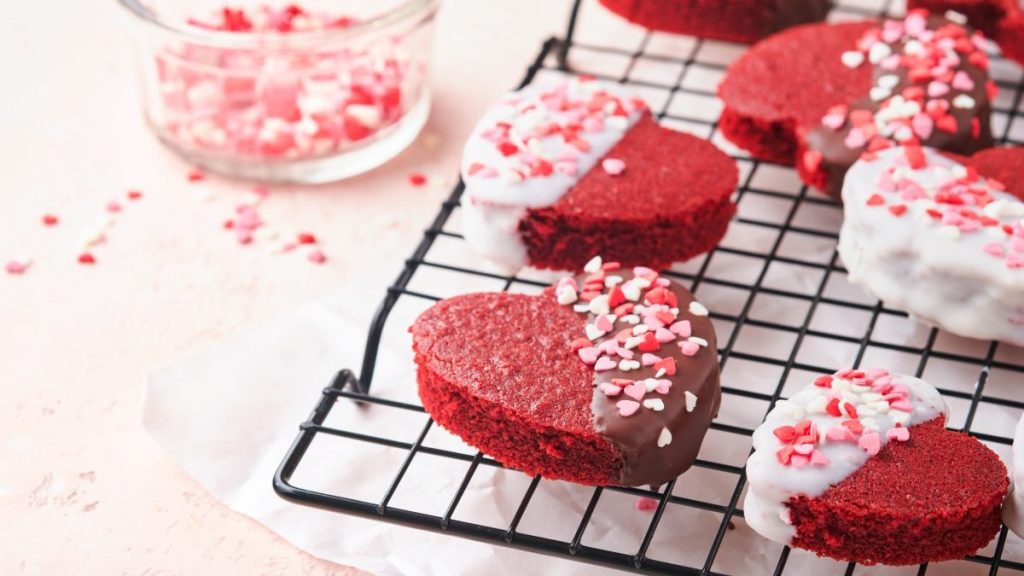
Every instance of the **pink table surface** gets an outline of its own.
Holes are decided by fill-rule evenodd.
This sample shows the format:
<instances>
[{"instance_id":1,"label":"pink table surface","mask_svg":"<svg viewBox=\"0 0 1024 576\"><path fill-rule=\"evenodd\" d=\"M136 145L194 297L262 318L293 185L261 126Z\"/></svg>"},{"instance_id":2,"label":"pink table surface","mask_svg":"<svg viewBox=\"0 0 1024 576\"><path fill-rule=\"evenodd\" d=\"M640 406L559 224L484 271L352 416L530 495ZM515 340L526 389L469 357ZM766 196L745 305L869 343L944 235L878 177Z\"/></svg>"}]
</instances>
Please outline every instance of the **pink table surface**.
<instances>
[{"instance_id":1,"label":"pink table surface","mask_svg":"<svg viewBox=\"0 0 1024 576\"><path fill-rule=\"evenodd\" d=\"M344 183L310 189L277 187L262 212L279 227L317 232L331 260L319 268L294 255L278 256L237 245L219 226L248 185L212 177L198 186L184 181L189 166L162 148L144 127L138 108L133 65L115 1L65 2L9 2L0 21L0 71L3 75L0 115L0 260L28 253L36 262L26 275L0 277L0 574L346 574L352 572L301 553L258 524L225 508L176 467L140 427L140 398L145 374L350 284L383 285L393 278L448 191L457 169L460 145L485 105L519 80L544 38L561 30L568 12L568 0L448 0L439 14L434 57L434 109L427 129L440 143L433 148L421 141L385 167ZM79 236L102 215L104 203L133 187L146 195L127 209L92 268L75 264ZM405 181L413 170L427 173L435 185L416 189ZM62 217L60 226L44 230L39 217L50 211ZM201 202L199 190L215 192L212 201Z\"/></svg>"}]
</instances>

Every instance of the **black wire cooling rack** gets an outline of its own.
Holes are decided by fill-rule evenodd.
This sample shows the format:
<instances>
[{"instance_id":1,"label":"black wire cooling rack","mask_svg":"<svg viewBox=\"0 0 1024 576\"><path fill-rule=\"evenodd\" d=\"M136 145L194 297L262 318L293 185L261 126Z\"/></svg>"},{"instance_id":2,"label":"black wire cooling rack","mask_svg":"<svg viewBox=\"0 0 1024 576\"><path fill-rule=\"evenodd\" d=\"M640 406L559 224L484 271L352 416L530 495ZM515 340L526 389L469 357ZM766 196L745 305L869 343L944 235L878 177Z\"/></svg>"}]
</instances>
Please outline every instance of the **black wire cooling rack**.
<instances>
[{"instance_id":1,"label":"black wire cooling rack","mask_svg":"<svg viewBox=\"0 0 1024 576\"><path fill-rule=\"evenodd\" d=\"M434 423L428 418L411 442L326 421L339 404L355 404L371 419L374 410L424 414L420 405L376 396L370 390L384 327L397 303L410 299L431 303L441 296L409 288L416 273L441 270L451 278L480 279L539 288L545 284L521 275L507 276L431 258L436 241L463 242L462 236L450 228L464 187L457 185L384 298L369 330L360 377L344 369L324 391L274 477L274 488L284 498L306 505L643 574L723 574L715 568L726 553L721 553L731 527L742 519L741 500L746 476L741 462L723 463L701 456L694 469L714 472L719 481L731 487L724 501L676 494L674 481L658 490L616 487L593 488L571 539L530 534L520 527L542 480L536 476L529 483L511 519L468 522L455 517L479 467L501 467L487 456L429 446L424 442ZM834 250L840 207L790 178L791 190L761 185L763 173L790 174L789 169L753 160L724 144L735 155L743 174L738 192L739 211L733 225L757 232L765 240L755 246L722 244L703 259L665 273L689 285L702 301L732 301L734 305L711 306L720 337L720 360L723 367L723 405L758 400L767 412L782 395L791 375L828 373L839 366L823 366L813 352L824 344L847 347L855 365L880 354L902 358L917 374L933 381L945 373L964 385L938 385L963 421L950 421L1006 455L1014 423L1024 405L1013 385L1024 385L1024 351L1000 344L959 341L934 329L917 328L920 338L889 337L894 325L913 324L906 316L847 288L844 271ZM542 74L570 70L628 84L661 105L651 105L663 123L699 134L719 143L714 85L728 64L721 52L736 54L743 47L636 30L636 43L627 36L600 42L583 41L583 14L602 17L594 1L576 0L564 40L548 39L526 73L523 86ZM298 466L318 466L308 448L323 435L402 451L397 472L366 470L381 491L371 498L340 490L320 491L298 485L292 480ZM658 500L638 549L623 552L585 544L586 531L602 498L617 494ZM394 505L393 500L415 459L430 456L467 467L443 514L429 514ZM666 513L676 506L712 513L717 520L705 556L688 562L653 559L648 551ZM1002 93L994 107L994 128L1003 144L1024 141L1024 81L1017 66L997 58L992 69ZM945 574L1024 574L1024 559L1003 557L1009 534L1004 527L995 541L973 558L932 567ZM903 8L885 0L850 0L839 3L831 18L897 16ZM762 370L773 383L757 391L729 379L731 363ZM748 441L756 423L739 425L720 416L710 432ZM743 346L744 336L756 332L785 343L781 353ZM764 573L782 574L793 563L790 548L781 548L777 558L766 563ZM742 279L719 274L718 260L744 261L750 273ZM815 278L804 290L778 287L773 279L781 274ZM825 258L803 258L800 246L826 243ZM787 314L760 314L762 301L787 302ZM843 328L817 320L825 312L842 319ZM832 572L853 574L859 567L834 563ZM1003 413L1003 425L992 427L995 413ZM930 568L922 564L916 572L924 575Z\"/></svg>"}]
</instances>

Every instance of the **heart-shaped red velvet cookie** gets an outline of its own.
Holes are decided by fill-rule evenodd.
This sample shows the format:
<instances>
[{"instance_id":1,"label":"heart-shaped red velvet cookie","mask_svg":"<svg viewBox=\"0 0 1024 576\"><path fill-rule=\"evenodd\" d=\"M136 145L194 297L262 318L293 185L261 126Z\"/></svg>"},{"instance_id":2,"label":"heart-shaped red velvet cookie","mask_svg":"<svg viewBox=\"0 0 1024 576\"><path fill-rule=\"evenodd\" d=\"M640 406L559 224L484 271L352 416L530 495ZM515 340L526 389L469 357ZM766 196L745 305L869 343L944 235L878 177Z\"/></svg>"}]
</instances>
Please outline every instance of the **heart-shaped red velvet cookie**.
<instances>
[{"instance_id":1,"label":"heart-shaped red velvet cookie","mask_svg":"<svg viewBox=\"0 0 1024 576\"><path fill-rule=\"evenodd\" d=\"M568 277L538 295L502 293L474 293L443 300L424 312L411 327L421 401L436 422L505 465L529 473L591 485L657 485L673 479L691 466L720 401L719 372L714 331L706 311L684 287L647 268L628 269L594 260L587 266L593 272L575 279Z\"/></svg>"},{"instance_id":2,"label":"heart-shaped red velvet cookie","mask_svg":"<svg viewBox=\"0 0 1024 576\"><path fill-rule=\"evenodd\" d=\"M1007 470L997 455L973 437L944 428L948 408L937 390L920 379L879 370L846 370L820 378L788 399L780 401L754 433L754 451L747 464L749 487L744 504L744 517L749 526L771 540L842 560L867 564L909 565L962 558L984 547L1000 529L1000 509L1008 487Z\"/></svg>"},{"instance_id":3,"label":"heart-shaped red velvet cookie","mask_svg":"<svg viewBox=\"0 0 1024 576\"><path fill-rule=\"evenodd\" d=\"M939 14L944 14L950 11L963 15L970 25L982 31L989 37L995 40L1007 56L1024 63L1024 7L1016 0L908 0L908 7L926 9Z\"/></svg>"},{"instance_id":4,"label":"heart-shaped red velvet cookie","mask_svg":"<svg viewBox=\"0 0 1024 576\"><path fill-rule=\"evenodd\" d=\"M965 155L993 145L990 129L990 100L996 91L988 75L988 60L980 35L947 18L913 10L904 20L807 25L786 31L761 41L731 65L718 91L725 105L720 125L727 139L762 159L795 165L804 181L838 198L846 170L860 157L897 144L926 146Z\"/></svg>"},{"instance_id":5,"label":"heart-shaped red velvet cookie","mask_svg":"<svg viewBox=\"0 0 1024 576\"><path fill-rule=\"evenodd\" d=\"M704 139L659 126L643 102L626 91L621 85L585 77L573 77L535 84L508 95L485 113L467 142L463 157L462 177L465 184L460 212L463 232L469 245L487 258L511 270L526 266L577 271L596 253L628 265L663 266L688 259L713 248L723 236L736 208L731 200L739 178L735 162Z\"/></svg>"}]
</instances>

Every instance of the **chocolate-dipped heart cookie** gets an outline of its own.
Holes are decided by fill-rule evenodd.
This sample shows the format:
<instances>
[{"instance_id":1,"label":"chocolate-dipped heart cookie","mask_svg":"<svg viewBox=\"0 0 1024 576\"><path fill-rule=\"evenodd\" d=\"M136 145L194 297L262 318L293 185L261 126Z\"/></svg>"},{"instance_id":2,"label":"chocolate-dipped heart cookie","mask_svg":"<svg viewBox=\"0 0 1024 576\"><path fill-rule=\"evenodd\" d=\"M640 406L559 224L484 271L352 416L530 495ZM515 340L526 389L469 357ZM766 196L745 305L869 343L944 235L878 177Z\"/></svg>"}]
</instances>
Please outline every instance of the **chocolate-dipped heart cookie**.
<instances>
[{"instance_id":1,"label":"chocolate-dipped heart cookie","mask_svg":"<svg viewBox=\"0 0 1024 576\"><path fill-rule=\"evenodd\" d=\"M768 539L841 560L867 564L907 565L962 558L984 547L1000 529L1000 509L1008 487L1007 470L997 455L972 436L944 429L947 408L938 391L922 380L881 369L861 371L848 369L820 378L787 400L780 400L753 435L754 452L746 463L749 489L743 506L746 523Z\"/></svg>"},{"instance_id":2,"label":"chocolate-dipped heart cookie","mask_svg":"<svg viewBox=\"0 0 1024 576\"><path fill-rule=\"evenodd\" d=\"M595 259L587 265L587 275L565 279L538 295L502 293L474 293L443 300L424 312L410 328L418 371L419 393L424 407L439 424L503 464L529 473L591 485L653 485L669 482L691 466L720 402L719 370L714 330L707 311L685 288L646 267L625 268Z\"/></svg>"},{"instance_id":3,"label":"chocolate-dipped heart cookie","mask_svg":"<svg viewBox=\"0 0 1024 576\"><path fill-rule=\"evenodd\" d=\"M731 199L739 178L735 162L706 140L659 126L642 101L628 93L621 85L584 77L573 77L529 86L509 95L485 113L467 143L463 154L462 175L465 186L461 206L462 230L470 247L510 271L525 266L578 272L595 253L627 266L644 265L658 268L708 251L720 241L736 208Z\"/></svg>"},{"instance_id":4,"label":"chocolate-dipped heart cookie","mask_svg":"<svg viewBox=\"0 0 1024 576\"><path fill-rule=\"evenodd\" d=\"M959 23L940 16L928 16L925 11L913 11L904 20L806 25L766 38L732 64L718 91L725 104L721 124L724 136L758 158L795 165L803 181L839 198L845 172L859 157L896 145L924 145L965 156L992 145L989 104L996 90L988 75L988 58L983 49L984 38Z\"/></svg>"}]
</instances>

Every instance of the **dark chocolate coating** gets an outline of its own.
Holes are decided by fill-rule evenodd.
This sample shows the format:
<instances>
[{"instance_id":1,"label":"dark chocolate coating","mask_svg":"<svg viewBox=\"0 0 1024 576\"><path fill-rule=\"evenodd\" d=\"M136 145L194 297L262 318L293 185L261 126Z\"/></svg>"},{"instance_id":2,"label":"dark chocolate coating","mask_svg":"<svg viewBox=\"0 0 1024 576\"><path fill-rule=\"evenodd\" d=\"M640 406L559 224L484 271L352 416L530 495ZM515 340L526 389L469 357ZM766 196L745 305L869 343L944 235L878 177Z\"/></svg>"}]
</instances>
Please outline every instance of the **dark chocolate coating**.
<instances>
[{"instance_id":1,"label":"dark chocolate coating","mask_svg":"<svg viewBox=\"0 0 1024 576\"><path fill-rule=\"evenodd\" d=\"M935 128L930 137L921 143L926 146L963 155L970 155L977 151L994 146L990 124L991 109L987 91L989 76L987 72L963 58L958 70L964 70L974 82L974 89L968 93L977 105L971 109L961 109L951 106L949 112L957 119L957 133L951 133ZM806 132L805 139L807 149L821 152L823 156L822 168L827 174L827 184L824 192L837 199L841 199L842 184L846 173L852 164L859 159L865 148L849 148L844 142L852 127L849 119L841 129L835 130L819 124ZM914 83L909 80L907 69L901 66L895 70L886 70L874 65L872 87L880 76L893 75L899 77L899 84L892 90L892 94L899 94L907 87L916 85L927 88L927 84ZM884 101L875 102L868 95L849 106L851 110L870 110L877 113ZM931 16L928 20L928 28L934 30L951 23L943 17ZM971 119L976 117L980 120L980 132L977 138L972 137ZM951 101L960 91L952 90L943 98ZM900 41L892 45L894 52L901 51L904 43ZM872 65L866 61L863 65Z\"/></svg>"},{"instance_id":2,"label":"dark chocolate coating","mask_svg":"<svg viewBox=\"0 0 1024 576\"><path fill-rule=\"evenodd\" d=\"M595 388L592 402L595 430L610 442L622 454L623 466L620 472L619 484L629 486L658 485L671 481L691 467L696 458L705 433L718 412L721 397L718 355L714 327L709 317L691 315L687 309L695 297L685 288L673 280L669 288L676 296L680 310L679 319L691 321L693 336L704 338L709 344L692 357L683 354L676 341L664 344L654 354L664 358L671 357L675 359L677 369L674 377L663 376L674 383L667 394L648 393L645 399L658 398L663 400L665 407L661 412L642 407L633 415L624 417L619 414L616 402L627 398L624 394L610 398L600 390L599 385L615 379L642 380L655 377L655 367L644 367L626 372L616 369L595 373ZM673 434L671 444L658 448L657 442L663 426ZM698 397L693 412L686 412L685 391ZM632 270L622 269L608 273L628 280L634 277ZM595 344L614 337L626 325L617 322L614 332L596 340ZM593 322L596 316L588 314L587 323ZM636 360L643 354L636 351ZM582 276L576 279L582 284Z\"/></svg>"}]
</instances>

